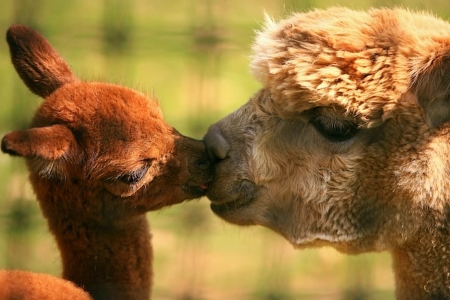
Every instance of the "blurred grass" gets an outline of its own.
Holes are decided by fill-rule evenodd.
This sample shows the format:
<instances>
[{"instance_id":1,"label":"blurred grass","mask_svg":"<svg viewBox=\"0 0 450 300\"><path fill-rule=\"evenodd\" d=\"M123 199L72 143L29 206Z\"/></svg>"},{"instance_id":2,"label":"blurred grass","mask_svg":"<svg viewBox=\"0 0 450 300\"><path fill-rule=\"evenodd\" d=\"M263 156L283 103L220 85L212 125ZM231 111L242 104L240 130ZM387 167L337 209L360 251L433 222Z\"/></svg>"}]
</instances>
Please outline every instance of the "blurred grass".
<instances>
[{"instance_id":1,"label":"blurred grass","mask_svg":"<svg viewBox=\"0 0 450 300\"><path fill-rule=\"evenodd\" d=\"M209 125L241 105L258 89L259 85L250 75L248 65L254 30L261 29L264 11L277 18L297 10L340 5L364 9L369 7L398 5L411 8L428 10L446 19L450 18L450 3L446 0L423 1L337 0L272 1L268 0L228 1L208 0L152 1L138 0L132 1L106 0L100 1L6 0L0 11L0 31L4 33L11 23L22 23L32 26L45 35L81 78L123 84L158 97L168 122L185 134L201 139ZM344 256L329 248L295 251L285 240L264 228L256 227L240 228L224 223L211 213L206 198L148 214L152 227L155 256L155 272L154 299L213 299L259 299L270 300L293 299L394 299L394 285L389 255L385 253L354 256ZM0 154L0 268L23 269L60 275L59 255L27 180L23 161ZM0 110L0 133L26 127L40 101L25 88L10 63L6 42L0 42L0 88L2 99Z\"/></svg>"}]
</instances>

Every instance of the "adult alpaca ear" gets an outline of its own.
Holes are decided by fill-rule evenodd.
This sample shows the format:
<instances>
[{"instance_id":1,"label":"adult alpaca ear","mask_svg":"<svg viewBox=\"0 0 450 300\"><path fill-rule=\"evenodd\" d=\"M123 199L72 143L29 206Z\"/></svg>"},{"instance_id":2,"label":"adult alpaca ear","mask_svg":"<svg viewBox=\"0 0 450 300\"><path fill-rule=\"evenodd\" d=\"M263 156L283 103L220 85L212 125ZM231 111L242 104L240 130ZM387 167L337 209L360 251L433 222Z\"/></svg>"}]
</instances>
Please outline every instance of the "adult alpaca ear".
<instances>
[{"instance_id":1,"label":"adult alpaca ear","mask_svg":"<svg viewBox=\"0 0 450 300\"><path fill-rule=\"evenodd\" d=\"M78 81L76 77L71 71L67 64L45 38L31 28L21 25L13 25L8 29L6 37L10 52L12 62L17 72L27 87L34 93L41 97L45 98L61 86L65 84Z\"/></svg>"},{"instance_id":2,"label":"adult alpaca ear","mask_svg":"<svg viewBox=\"0 0 450 300\"><path fill-rule=\"evenodd\" d=\"M433 128L449 121L450 119L450 52L446 57L434 63L421 74L417 78L413 90L424 112L428 124Z\"/></svg>"},{"instance_id":3,"label":"adult alpaca ear","mask_svg":"<svg viewBox=\"0 0 450 300\"><path fill-rule=\"evenodd\" d=\"M68 154L71 148L76 146L76 141L71 131L66 127L62 125L51 125L53 126L33 128L25 130L11 132L5 135L1 143L1 150L5 153L15 156L20 156L30 158L40 158L51 161L58 159Z\"/></svg>"}]
</instances>

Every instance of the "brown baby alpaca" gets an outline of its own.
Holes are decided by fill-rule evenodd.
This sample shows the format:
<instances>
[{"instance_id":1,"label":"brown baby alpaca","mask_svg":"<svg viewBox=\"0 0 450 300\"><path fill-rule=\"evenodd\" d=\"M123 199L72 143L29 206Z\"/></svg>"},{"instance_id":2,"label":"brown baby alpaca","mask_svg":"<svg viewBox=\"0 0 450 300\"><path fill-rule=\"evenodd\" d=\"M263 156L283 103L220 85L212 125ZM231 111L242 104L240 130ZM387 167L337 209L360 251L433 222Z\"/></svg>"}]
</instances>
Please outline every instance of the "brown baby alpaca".
<instances>
[{"instance_id":1,"label":"brown baby alpaca","mask_svg":"<svg viewBox=\"0 0 450 300\"><path fill-rule=\"evenodd\" d=\"M353 11L342 7L295 14L277 23L269 19L263 31L257 35L251 67L255 76L264 86L244 106L210 127L205 139L208 150L216 161L215 178L208 192L213 211L226 220L239 225L261 225L273 229L299 248L331 246L343 252L353 254L371 251L387 251L392 252L396 283L396 294L398 299L450 299L450 32L450 24L425 13L416 13L401 9L374 9L367 12Z\"/></svg>"},{"instance_id":2,"label":"brown baby alpaca","mask_svg":"<svg viewBox=\"0 0 450 300\"><path fill-rule=\"evenodd\" d=\"M30 180L50 230L54 234L61 254L63 269L63 278L71 281L86 291L95 299L146 299L150 297L152 278L152 255L149 230L145 213L203 195L211 176L209 165L203 142L184 137L165 122L157 101L135 91L116 85L94 82L83 82L73 75L66 63L43 37L31 29L20 25L14 25L8 30L7 37L13 64L21 78L31 91L46 99L36 113L29 129L9 133L3 138L1 146L3 152L18 156L25 157L30 174ZM52 289L51 293L58 294L63 290Z\"/></svg>"}]
</instances>

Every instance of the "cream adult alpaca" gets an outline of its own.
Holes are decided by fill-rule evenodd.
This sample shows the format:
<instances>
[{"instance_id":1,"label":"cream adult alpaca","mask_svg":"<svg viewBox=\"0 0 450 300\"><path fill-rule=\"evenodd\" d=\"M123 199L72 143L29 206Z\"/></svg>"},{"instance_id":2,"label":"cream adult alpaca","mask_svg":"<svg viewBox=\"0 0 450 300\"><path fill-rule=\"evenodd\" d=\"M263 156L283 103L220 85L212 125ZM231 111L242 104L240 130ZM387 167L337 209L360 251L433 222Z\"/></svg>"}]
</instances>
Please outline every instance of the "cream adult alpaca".
<instances>
[{"instance_id":1,"label":"cream adult alpaca","mask_svg":"<svg viewBox=\"0 0 450 300\"><path fill-rule=\"evenodd\" d=\"M450 299L450 24L425 13L416 13L401 9L374 9L367 12L353 11L342 7L295 14L277 23L268 19L265 29L257 36L253 51L252 71L263 86L243 107L211 126L205 138L208 150L217 161L215 178L208 192L213 211L226 220L241 225L259 224L273 229L299 248L329 246L350 254L372 251L389 251L393 255L397 298L402 299Z\"/></svg>"},{"instance_id":2,"label":"cream adult alpaca","mask_svg":"<svg viewBox=\"0 0 450 300\"><path fill-rule=\"evenodd\" d=\"M63 277L81 287L95 299L149 299L152 279L152 261L150 235L145 213L203 195L211 174L203 142L184 137L165 122L157 101L127 88L110 84L80 81L70 70L66 63L43 37L28 27L17 25L8 30L7 37L13 64L21 78L31 91L46 99L35 114L30 129L8 133L3 139L1 146L3 152L26 158L30 174L30 179L44 215L60 249L63 268Z\"/></svg>"}]
</instances>

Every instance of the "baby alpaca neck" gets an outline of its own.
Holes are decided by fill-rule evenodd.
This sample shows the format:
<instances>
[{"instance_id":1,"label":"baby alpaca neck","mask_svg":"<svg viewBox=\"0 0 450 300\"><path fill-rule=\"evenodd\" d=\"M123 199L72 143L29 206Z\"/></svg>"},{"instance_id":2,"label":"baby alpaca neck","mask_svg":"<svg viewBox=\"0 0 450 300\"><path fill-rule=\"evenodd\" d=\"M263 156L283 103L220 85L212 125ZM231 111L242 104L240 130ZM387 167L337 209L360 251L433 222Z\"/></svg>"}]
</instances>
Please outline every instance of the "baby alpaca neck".
<instances>
[{"instance_id":1,"label":"baby alpaca neck","mask_svg":"<svg viewBox=\"0 0 450 300\"><path fill-rule=\"evenodd\" d=\"M60 233L56 238L61 252L63 267L63 277L79 285L95 299L149 299L152 273L152 253L147 218L144 216L140 216L133 221L119 227L105 227L81 226L65 233Z\"/></svg>"}]
</instances>

